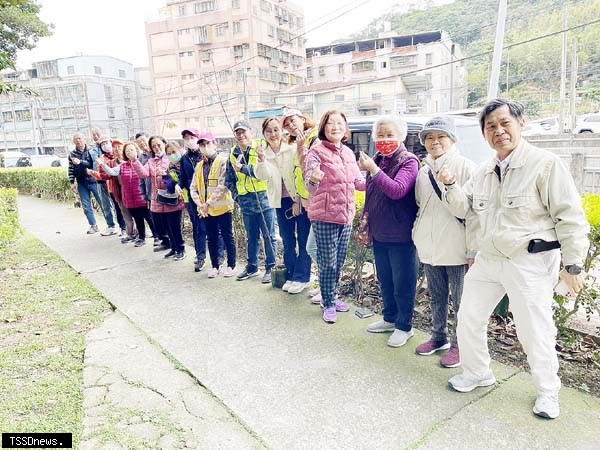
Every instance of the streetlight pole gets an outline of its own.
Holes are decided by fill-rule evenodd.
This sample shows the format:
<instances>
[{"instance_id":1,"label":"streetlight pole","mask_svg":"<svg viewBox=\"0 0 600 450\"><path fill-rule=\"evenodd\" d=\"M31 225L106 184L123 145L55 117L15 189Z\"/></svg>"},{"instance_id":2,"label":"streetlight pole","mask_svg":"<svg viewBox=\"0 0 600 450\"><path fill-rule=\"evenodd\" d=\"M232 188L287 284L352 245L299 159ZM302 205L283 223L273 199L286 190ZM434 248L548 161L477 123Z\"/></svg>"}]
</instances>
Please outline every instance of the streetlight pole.
<instances>
[{"instance_id":1,"label":"streetlight pole","mask_svg":"<svg viewBox=\"0 0 600 450\"><path fill-rule=\"evenodd\" d=\"M495 41L492 64L492 69L489 82L488 91L488 100L492 100L498 96L498 87L499 81L501 60L502 54L506 20L507 8L507 0L500 0L499 3L497 24Z\"/></svg>"}]
</instances>

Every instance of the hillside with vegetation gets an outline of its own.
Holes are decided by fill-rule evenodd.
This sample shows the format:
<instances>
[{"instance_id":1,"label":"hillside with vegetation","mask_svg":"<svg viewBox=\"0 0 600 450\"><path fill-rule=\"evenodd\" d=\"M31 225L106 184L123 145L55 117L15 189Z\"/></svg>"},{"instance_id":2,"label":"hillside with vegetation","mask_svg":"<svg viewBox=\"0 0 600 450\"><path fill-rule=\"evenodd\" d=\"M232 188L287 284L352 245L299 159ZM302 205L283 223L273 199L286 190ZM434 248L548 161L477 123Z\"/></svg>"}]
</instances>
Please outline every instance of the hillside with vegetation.
<instances>
[{"instance_id":1,"label":"hillside with vegetation","mask_svg":"<svg viewBox=\"0 0 600 450\"><path fill-rule=\"evenodd\" d=\"M513 46L503 52L499 92L503 96L515 98L524 102L531 116L554 114L559 109L559 94L562 38L560 32L547 37L542 36L561 31L562 27L564 0L509 0L504 47ZM444 30L453 41L461 45L464 55L470 58L465 61L468 72L468 106L479 106L485 101L494 44L498 4L497 0L457 0L452 4L430 8L401 15L392 10L383 14L372 22L362 31L350 37L354 39L373 38L383 31L385 22L390 22L392 30L400 34L407 34L435 30ZM577 109L579 113L600 110L600 0L569 0L568 4L570 28L593 21L597 22L568 32L569 51L573 40L577 40L578 76L577 90L578 98Z\"/></svg>"}]
</instances>

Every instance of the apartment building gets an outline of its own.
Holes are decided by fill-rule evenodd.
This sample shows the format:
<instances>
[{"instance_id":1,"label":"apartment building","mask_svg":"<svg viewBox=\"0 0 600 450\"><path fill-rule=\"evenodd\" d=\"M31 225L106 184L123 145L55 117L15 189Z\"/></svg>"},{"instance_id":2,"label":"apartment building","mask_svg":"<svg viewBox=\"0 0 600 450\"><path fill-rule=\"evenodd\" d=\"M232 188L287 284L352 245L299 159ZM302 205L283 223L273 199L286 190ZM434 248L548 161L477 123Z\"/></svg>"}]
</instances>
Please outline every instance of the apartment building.
<instances>
[{"instance_id":1,"label":"apartment building","mask_svg":"<svg viewBox=\"0 0 600 450\"><path fill-rule=\"evenodd\" d=\"M146 23L146 34L154 98L155 126L154 130L168 138L176 138L184 127L208 129L223 137L231 135L230 123L249 115L249 111L271 107L274 102L274 95L305 82L304 14L300 6L285 0L212 0L206 1L172 0L161 11L161 20Z\"/></svg>"},{"instance_id":2,"label":"apartment building","mask_svg":"<svg viewBox=\"0 0 600 450\"><path fill-rule=\"evenodd\" d=\"M390 79L397 80L395 84L383 83L379 85L381 90L371 93L371 98L362 95L355 96L354 101L358 102L356 112L361 115L379 114L388 112L423 113L434 113L465 108L467 103L466 70L461 60L462 54L458 45L453 43L444 32L435 31L402 36L387 32L381 33L378 38L334 44L326 46L307 48L307 81L317 86L326 83L345 83L367 85L366 81ZM392 112L389 105L393 105Z\"/></svg>"},{"instance_id":3,"label":"apartment building","mask_svg":"<svg viewBox=\"0 0 600 450\"><path fill-rule=\"evenodd\" d=\"M111 137L127 138L144 127L140 112L152 118L150 86L143 87L136 79L134 68L130 63L108 56L74 56L33 63L31 69L3 74L4 80L29 88L39 95L12 94L0 97L0 136L4 149L29 153L56 154L64 156L72 144L72 136L77 130L90 137L92 127L99 127L109 133Z\"/></svg>"}]
</instances>

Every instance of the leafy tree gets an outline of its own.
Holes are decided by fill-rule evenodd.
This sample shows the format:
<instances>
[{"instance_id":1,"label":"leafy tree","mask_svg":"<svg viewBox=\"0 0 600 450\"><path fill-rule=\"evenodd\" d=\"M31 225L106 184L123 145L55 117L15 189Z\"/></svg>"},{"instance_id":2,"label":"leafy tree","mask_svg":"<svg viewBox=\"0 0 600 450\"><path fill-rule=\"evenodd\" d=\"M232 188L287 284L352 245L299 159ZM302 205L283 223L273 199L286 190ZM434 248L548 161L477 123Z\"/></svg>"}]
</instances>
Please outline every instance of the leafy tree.
<instances>
[{"instance_id":1,"label":"leafy tree","mask_svg":"<svg viewBox=\"0 0 600 450\"><path fill-rule=\"evenodd\" d=\"M40 8L35 0L0 0L0 70L10 68L14 69L17 51L34 48L40 37L50 36L52 26L45 23L38 17ZM11 83L5 83L0 79L0 94L12 91L23 90L28 91L21 87Z\"/></svg>"}]
</instances>

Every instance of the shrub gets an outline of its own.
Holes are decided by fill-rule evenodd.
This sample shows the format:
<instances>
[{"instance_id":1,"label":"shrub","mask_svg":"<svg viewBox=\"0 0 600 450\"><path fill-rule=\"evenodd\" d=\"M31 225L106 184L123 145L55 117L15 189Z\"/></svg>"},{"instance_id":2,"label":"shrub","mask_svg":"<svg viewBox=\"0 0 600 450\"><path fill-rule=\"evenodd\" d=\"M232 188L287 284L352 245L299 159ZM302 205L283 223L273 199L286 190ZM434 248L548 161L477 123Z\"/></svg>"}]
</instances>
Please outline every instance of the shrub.
<instances>
[{"instance_id":1,"label":"shrub","mask_svg":"<svg viewBox=\"0 0 600 450\"><path fill-rule=\"evenodd\" d=\"M16 236L20 228L18 220L17 199L17 193L16 189L12 189L0 188L0 251L4 249Z\"/></svg>"},{"instance_id":2,"label":"shrub","mask_svg":"<svg viewBox=\"0 0 600 450\"><path fill-rule=\"evenodd\" d=\"M20 194L33 195L42 198L54 200L66 201L73 198L70 188L66 168L7 168L5 169L0 169L0 187L4 187L17 189Z\"/></svg>"}]
</instances>

